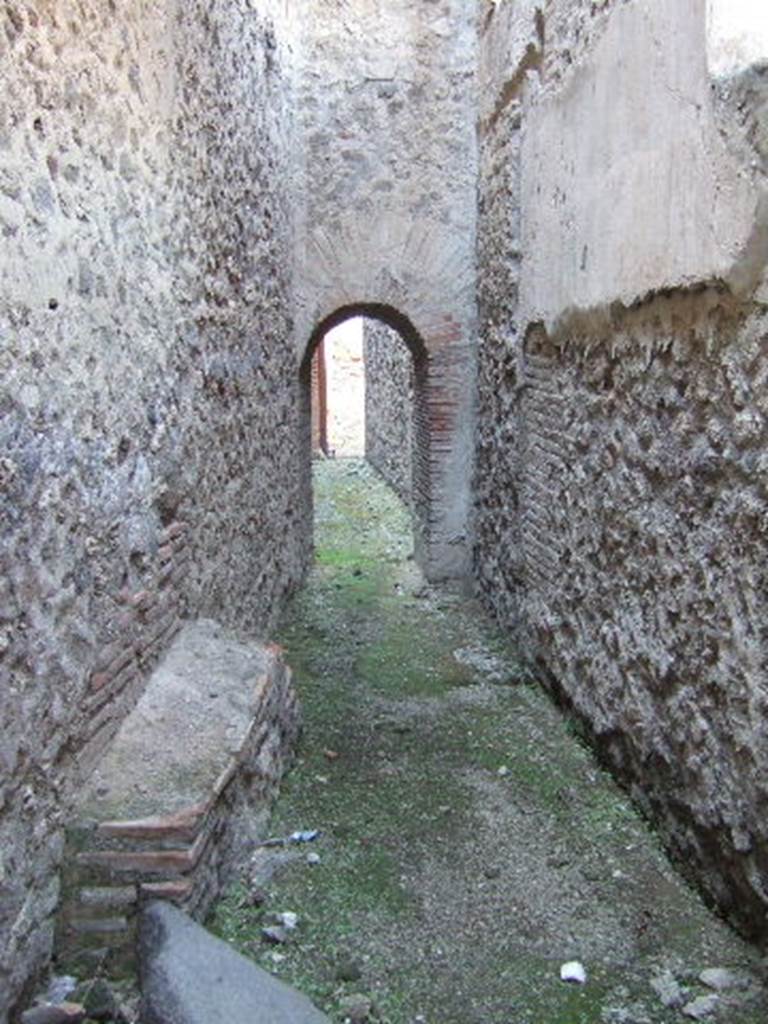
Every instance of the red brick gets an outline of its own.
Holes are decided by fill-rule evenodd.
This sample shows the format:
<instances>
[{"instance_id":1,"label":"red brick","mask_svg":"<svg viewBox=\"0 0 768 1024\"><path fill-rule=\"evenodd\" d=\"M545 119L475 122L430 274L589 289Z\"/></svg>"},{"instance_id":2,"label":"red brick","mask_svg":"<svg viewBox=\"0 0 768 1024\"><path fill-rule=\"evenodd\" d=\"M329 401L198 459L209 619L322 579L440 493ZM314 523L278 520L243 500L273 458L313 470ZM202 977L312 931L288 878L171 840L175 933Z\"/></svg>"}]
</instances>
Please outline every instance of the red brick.
<instances>
[{"instance_id":1,"label":"red brick","mask_svg":"<svg viewBox=\"0 0 768 1024\"><path fill-rule=\"evenodd\" d=\"M175 521L166 528L162 535L164 542L175 538L183 534L188 529L188 524L181 521Z\"/></svg>"},{"instance_id":2,"label":"red brick","mask_svg":"<svg viewBox=\"0 0 768 1024\"><path fill-rule=\"evenodd\" d=\"M141 895L149 898L164 899L173 902L183 902L192 894L194 887L192 881L168 881L153 883L141 883L138 888Z\"/></svg>"},{"instance_id":3,"label":"red brick","mask_svg":"<svg viewBox=\"0 0 768 1024\"><path fill-rule=\"evenodd\" d=\"M163 563L168 561L173 557L174 551L174 546L170 542L158 548L157 555L159 562Z\"/></svg>"},{"instance_id":4,"label":"red brick","mask_svg":"<svg viewBox=\"0 0 768 1024\"><path fill-rule=\"evenodd\" d=\"M173 814L161 817L120 821L109 821L99 824L97 831L107 836L119 838L144 839L177 839L181 842L193 841L210 807L210 801L204 801L181 810Z\"/></svg>"}]
</instances>

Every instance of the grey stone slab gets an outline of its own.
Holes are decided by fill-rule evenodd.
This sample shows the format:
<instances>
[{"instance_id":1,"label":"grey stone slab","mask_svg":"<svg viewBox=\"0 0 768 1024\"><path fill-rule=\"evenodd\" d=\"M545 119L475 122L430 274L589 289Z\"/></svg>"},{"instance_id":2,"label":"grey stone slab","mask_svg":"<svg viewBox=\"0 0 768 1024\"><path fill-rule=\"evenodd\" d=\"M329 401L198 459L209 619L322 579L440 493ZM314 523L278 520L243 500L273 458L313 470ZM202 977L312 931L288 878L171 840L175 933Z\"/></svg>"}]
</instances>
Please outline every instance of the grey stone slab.
<instances>
[{"instance_id":1,"label":"grey stone slab","mask_svg":"<svg viewBox=\"0 0 768 1024\"><path fill-rule=\"evenodd\" d=\"M153 901L141 913L139 932L139 958L142 998L140 1024L212 1024L219 1021L236 1024L328 1024L329 1019L317 1010L307 998L235 951L173 906Z\"/></svg>"},{"instance_id":2,"label":"grey stone slab","mask_svg":"<svg viewBox=\"0 0 768 1024\"><path fill-rule=\"evenodd\" d=\"M214 621L203 619L187 623L151 678L134 711L124 721L110 747L92 773L81 800L80 817L97 821L169 814L207 799L215 781L242 745L254 718L257 680L269 669L270 658L262 646L244 643Z\"/></svg>"}]
</instances>

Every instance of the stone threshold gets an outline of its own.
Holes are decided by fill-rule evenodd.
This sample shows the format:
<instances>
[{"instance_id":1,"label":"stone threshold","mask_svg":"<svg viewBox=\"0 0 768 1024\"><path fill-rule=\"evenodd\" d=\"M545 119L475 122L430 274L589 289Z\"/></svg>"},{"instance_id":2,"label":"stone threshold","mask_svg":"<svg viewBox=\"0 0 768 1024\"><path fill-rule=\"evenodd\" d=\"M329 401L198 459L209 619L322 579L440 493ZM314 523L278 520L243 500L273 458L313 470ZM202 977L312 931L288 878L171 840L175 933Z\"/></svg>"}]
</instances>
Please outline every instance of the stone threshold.
<instances>
[{"instance_id":1,"label":"stone threshold","mask_svg":"<svg viewBox=\"0 0 768 1024\"><path fill-rule=\"evenodd\" d=\"M109 949L109 967L117 973L132 966L136 912L144 901L157 898L171 901L201 919L232 873L265 834L269 808L290 760L300 726L300 712L288 667L278 646L245 642L210 619L186 624L153 674L135 708L127 716L88 779L67 832L57 944L61 961L67 962L89 948Z\"/></svg>"}]
</instances>

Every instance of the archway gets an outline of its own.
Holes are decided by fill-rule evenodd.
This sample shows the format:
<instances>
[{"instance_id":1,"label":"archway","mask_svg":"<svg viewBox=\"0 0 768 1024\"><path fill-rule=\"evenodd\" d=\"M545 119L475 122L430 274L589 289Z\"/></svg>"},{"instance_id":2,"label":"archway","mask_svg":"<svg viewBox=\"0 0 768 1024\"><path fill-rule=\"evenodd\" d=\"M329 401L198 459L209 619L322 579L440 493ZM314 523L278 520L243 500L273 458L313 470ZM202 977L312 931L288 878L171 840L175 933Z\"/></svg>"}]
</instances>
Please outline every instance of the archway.
<instances>
[{"instance_id":1,"label":"archway","mask_svg":"<svg viewBox=\"0 0 768 1024\"><path fill-rule=\"evenodd\" d=\"M314 431L315 441L323 429L316 414L313 425L312 391L313 387L313 358L329 331L348 320L358 317L384 325L399 336L391 339L392 344L403 343L412 358L413 414L409 432L411 448L408 488L412 516L416 559L427 575L436 575L430 572L430 527L432 520L431 442L430 419L427 408L429 354L423 340L409 319L393 307L376 303L359 303L340 307L320 322L312 332L300 368L300 394L301 445L300 460L302 509L305 515L305 537L312 538L313 500L311 478L311 463ZM316 389L322 372L314 362L314 382Z\"/></svg>"}]
</instances>

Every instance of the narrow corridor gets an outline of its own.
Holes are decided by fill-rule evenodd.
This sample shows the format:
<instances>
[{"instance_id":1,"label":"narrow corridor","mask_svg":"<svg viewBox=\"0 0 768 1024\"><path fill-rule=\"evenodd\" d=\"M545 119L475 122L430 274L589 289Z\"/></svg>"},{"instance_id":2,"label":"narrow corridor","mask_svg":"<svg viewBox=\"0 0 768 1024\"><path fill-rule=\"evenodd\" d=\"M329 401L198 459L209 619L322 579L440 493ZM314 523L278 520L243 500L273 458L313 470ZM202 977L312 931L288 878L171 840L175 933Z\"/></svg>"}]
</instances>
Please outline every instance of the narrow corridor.
<instances>
[{"instance_id":1,"label":"narrow corridor","mask_svg":"<svg viewBox=\"0 0 768 1024\"><path fill-rule=\"evenodd\" d=\"M215 914L214 929L271 971L302 989L336 1021L369 1019L398 1024L662 1024L689 1019L755 1024L767 1018L756 955L708 911L669 865L652 834L473 602L445 589L425 585L413 560L407 512L361 460L339 460L315 465L317 566L290 610L278 638L286 647L304 708L305 726L296 766L283 785L269 833L279 838L300 830L320 830L312 843L264 847L256 851L250 875L228 893ZM261 930L286 910L298 914L298 926L276 945L264 942ZM586 968L585 985L562 982L560 966L575 959ZM376 1007L369 1018L354 1013L369 1001ZM726 975L701 976L712 968L729 968Z\"/></svg>"}]
</instances>

